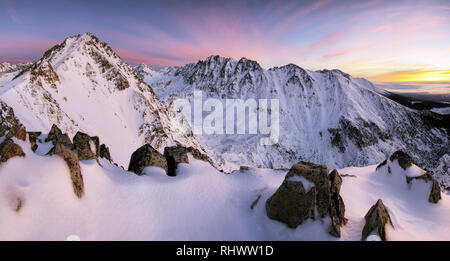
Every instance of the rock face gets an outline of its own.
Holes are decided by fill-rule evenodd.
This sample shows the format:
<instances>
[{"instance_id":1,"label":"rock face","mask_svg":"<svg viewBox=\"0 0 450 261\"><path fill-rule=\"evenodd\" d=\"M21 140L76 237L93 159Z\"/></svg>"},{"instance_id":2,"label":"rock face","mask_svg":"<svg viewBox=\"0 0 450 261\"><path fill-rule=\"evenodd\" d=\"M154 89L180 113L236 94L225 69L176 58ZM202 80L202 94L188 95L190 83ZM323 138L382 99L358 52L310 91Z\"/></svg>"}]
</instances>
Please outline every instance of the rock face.
<instances>
[{"instance_id":1,"label":"rock face","mask_svg":"<svg viewBox=\"0 0 450 261\"><path fill-rule=\"evenodd\" d=\"M318 165L307 162L300 162L293 165L287 174L283 182L276 192L266 201L266 211L269 218L283 222L289 227L295 228L309 218L315 219L317 209L317 216L321 218L330 217L332 222L329 233L335 236L340 236L340 227L344 225L347 221L344 216L345 212L345 206L339 193L342 180L337 171L333 171L332 175L328 176L328 167L324 165Z\"/></svg>"},{"instance_id":2,"label":"rock face","mask_svg":"<svg viewBox=\"0 0 450 261\"><path fill-rule=\"evenodd\" d=\"M180 163L189 163L189 160L187 154L189 152L186 148L179 146L176 146L172 147L166 147L164 150L164 156L166 159L168 167L167 175L170 176L176 176L176 172L177 166Z\"/></svg>"},{"instance_id":3,"label":"rock face","mask_svg":"<svg viewBox=\"0 0 450 261\"><path fill-rule=\"evenodd\" d=\"M88 160L95 159L96 157L96 153L95 153L91 150L90 141L91 143L91 138L90 136L86 134L81 132L77 132L73 139L73 144L76 151L77 151L79 160ZM97 145L98 143L98 136L97 138Z\"/></svg>"},{"instance_id":4,"label":"rock face","mask_svg":"<svg viewBox=\"0 0 450 261\"><path fill-rule=\"evenodd\" d=\"M101 144L99 150L99 157L104 158L111 162L112 162L112 159L110 154L109 149L105 144Z\"/></svg>"},{"instance_id":5,"label":"rock face","mask_svg":"<svg viewBox=\"0 0 450 261\"><path fill-rule=\"evenodd\" d=\"M20 124L15 124L17 125L12 126L7 135L7 138L15 137L23 141L27 140L26 139L26 130L24 126Z\"/></svg>"},{"instance_id":6,"label":"rock face","mask_svg":"<svg viewBox=\"0 0 450 261\"><path fill-rule=\"evenodd\" d=\"M332 220L332 225L329 233L339 238L341 234L339 229L346 224L348 220L345 217L345 205L341 196L340 195L340 190L342 183L342 179L339 174L337 170L333 170L329 175L330 187L330 216Z\"/></svg>"},{"instance_id":7,"label":"rock face","mask_svg":"<svg viewBox=\"0 0 450 261\"><path fill-rule=\"evenodd\" d=\"M18 144L14 143L12 139L9 138L5 140L0 144L0 153L1 159L0 157L0 162L5 162L11 158L17 156L25 157L25 154L22 149Z\"/></svg>"},{"instance_id":8,"label":"rock face","mask_svg":"<svg viewBox=\"0 0 450 261\"><path fill-rule=\"evenodd\" d=\"M54 143L59 136L62 135L62 131L54 124L53 124L49 133L45 141L46 142L52 141Z\"/></svg>"},{"instance_id":9,"label":"rock face","mask_svg":"<svg viewBox=\"0 0 450 261\"><path fill-rule=\"evenodd\" d=\"M377 166L376 171L380 171L383 168L387 166L388 174L392 174L391 166L396 159L401 168L406 171L409 168L415 163L410 156L406 153L402 151L397 151L388 158ZM427 172L423 175L410 177L405 173L405 177L407 184L411 184L413 180L420 180L426 183L431 182L432 184L429 196L428 197L428 201L432 203L437 203L441 198L441 189L438 182L431 174Z\"/></svg>"},{"instance_id":10,"label":"rock face","mask_svg":"<svg viewBox=\"0 0 450 261\"><path fill-rule=\"evenodd\" d=\"M168 170L168 166L166 158L162 155L156 150L148 144L141 147L134 152L131 157L130 163L127 171L131 171L139 175L141 175L143 169L148 166L155 166L163 168L167 174Z\"/></svg>"},{"instance_id":11,"label":"rock face","mask_svg":"<svg viewBox=\"0 0 450 261\"><path fill-rule=\"evenodd\" d=\"M41 132L28 132L28 140L29 140L32 151L34 152L36 151L38 147L37 142L40 141L38 137L41 135Z\"/></svg>"},{"instance_id":12,"label":"rock face","mask_svg":"<svg viewBox=\"0 0 450 261\"><path fill-rule=\"evenodd\" d=\"M386 224L390 224L394 228L389 214L381 199L378 199L375 205L372 206L365 216L365 220L366 222L362 232L362 236L361 240L365 240L370 233L376 229L380 237L384 242L386 239L386 233L385 228Z\"/></svg>"},{"instance_id":13,"label":"rock face","mask_svg":"<svg viewBox=\"0 0 450 261\"><path fill-rule=\"evenodd\" d=\"M78 158L77 153L61 143L57 143L54 148L53 153L63 158L69 168L71 178L74 192L77 197L81 198L84 193L84 185L83 178L81 172Z\"/></svg>"},{"instance_id":14,"label":"rock face","mask_svg":"<svg viewBox=\"0 0 450 261\"><path fill-rule=\"evenodd\" d=\"M412 166L413 162L412 158L406 153L400 150L393 153L390 158L390 161L393 161L397 159L400 166L405 170L411 166Z\"/></svg>"}]
</instances>

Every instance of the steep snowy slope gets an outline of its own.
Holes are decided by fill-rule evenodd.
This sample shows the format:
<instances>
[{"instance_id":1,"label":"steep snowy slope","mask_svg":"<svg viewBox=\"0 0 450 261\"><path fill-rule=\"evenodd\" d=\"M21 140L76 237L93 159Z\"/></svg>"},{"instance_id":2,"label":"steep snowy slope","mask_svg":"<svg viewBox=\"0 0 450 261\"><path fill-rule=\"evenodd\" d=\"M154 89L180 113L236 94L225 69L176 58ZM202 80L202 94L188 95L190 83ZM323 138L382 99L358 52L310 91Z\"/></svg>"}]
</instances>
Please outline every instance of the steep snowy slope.
<instances>
[{"instance_id":1,"label":"steep snowy slope","mask_svg":"<svg viewBox=\"0 0 450 261\"><path fill-rule=\"evenodd\" d=\"M71 137L79 130L89 134L93 134L101 136L104 142L111 150L113 160L122 166L127 166L131 153L143 144L148 143L162 152L165 146L181 143L186 146L201 148L191 135L178 132L178 128L190 128L173 110L161 103L147 84L142 81L131 67L122 61L106 43L99 42L97 38L89 33L68 37L64 42L48 50L40 60L20 71L15 70L0 77L0 100L13 109L18 119L29 129L39 131L47 131L52 124L56 124Z\"/></svg>"},{"instance_id":2,"label":"steep snowy slope","mask_svg":"<svg viewBox=\"0 0 450 261\"><path fill-rule=\"evenodd\" d=\"M280 133L279 142L272 146L260 146L260 138L265 135L195 135L204 145L214 151L216 157L222 157L229 163L227 168L236 168L241 165L275 168L287 168L300 159L317 163L329 164L330 168L352 166L364 166L380 162L393 152L400 149L408 152L420 166L429 168L433 167L441 156L449 152L449 137L446 129L433 127L422 113L409 109L390 100L379 94L380 90L367 80L352 77L338 70L309 71L292 64L265 70L256 62L243 58L238 61L217 56L211 56L205 60L179 67L162 69L158 71L150 70L142 65L138 68L146 82L150 84L160 99L170 102L177 98L188 97L192 102L193 90L203 91L203 98L218 98L224 102L229 98L250 99L278 99L280 108Z\"/></svg>"}]
</instances>

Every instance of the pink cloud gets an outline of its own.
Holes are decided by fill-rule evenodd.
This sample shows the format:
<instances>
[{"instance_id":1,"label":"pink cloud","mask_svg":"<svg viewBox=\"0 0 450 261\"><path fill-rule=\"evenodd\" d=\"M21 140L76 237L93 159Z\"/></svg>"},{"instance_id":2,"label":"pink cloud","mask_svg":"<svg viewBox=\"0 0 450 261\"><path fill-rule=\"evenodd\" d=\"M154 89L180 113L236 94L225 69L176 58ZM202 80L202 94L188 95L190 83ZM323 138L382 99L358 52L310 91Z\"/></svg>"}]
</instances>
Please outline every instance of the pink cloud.
<instances>
[{"instance_id":1,"label":"pink cloud","mask_svg":"<svg viewBox=\"0 0 450 261\"><path fill-rule=\"evenodd\" d=\"M115 49L117 54L123 59L134 64L145 63L149 65L158 66L175 66L183 64L179 61L174 60L166 58L155 57L141 54L140 53L124 49L120 49L114 48Z\"/></svg>"}]
</instances>

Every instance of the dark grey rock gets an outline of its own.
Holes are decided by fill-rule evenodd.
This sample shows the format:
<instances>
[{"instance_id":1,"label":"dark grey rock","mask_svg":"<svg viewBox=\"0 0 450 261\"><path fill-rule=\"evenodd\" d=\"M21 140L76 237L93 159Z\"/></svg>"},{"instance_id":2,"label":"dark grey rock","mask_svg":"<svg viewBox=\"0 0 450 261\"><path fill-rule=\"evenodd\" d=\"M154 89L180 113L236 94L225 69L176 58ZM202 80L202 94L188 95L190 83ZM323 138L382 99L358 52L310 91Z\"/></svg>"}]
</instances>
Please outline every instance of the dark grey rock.
<instances>
[{"instance_id":1,"label":"dark grey rock","mask_svg":"<svg viewBox=\"0 0 450 261\"><path fill-rule=\"evenodd\" d=\"M362 232L362 236L361 240L365 240L371 232L376 229L378 234L383 241L387 240L386 239L386 232L385 228L386 224L390 224L394 228L389 214L381 199L378 199L375 205L372 206L365 216L365 225Z\"/></svg>"},{"instance_id":2,"label":"dark grey rock","mask_svg":"<svg viewBox=\"0 0 450 261\"><path fill-rule=\"evenodd\" d=\"M168 167L166 158L160 153L148 144L145 144L134 152L131 157L129 166L127 171L131 171L139 175L141 175L143 169L148 166L155 166L163 168L168 173Z\"/></svg>"}]
</instances>

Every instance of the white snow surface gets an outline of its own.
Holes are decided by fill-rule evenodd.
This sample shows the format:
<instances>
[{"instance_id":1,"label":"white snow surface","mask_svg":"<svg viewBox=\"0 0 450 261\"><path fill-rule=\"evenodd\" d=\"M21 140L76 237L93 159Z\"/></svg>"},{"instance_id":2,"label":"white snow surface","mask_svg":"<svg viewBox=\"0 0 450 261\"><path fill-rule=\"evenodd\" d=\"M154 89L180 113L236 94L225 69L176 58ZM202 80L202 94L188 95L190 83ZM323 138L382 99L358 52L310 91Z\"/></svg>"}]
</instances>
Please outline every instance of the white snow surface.
<instances>
[{"instance_id":1,"label":"white snow surface","mask_svg":"<svg viewBox=\"0 0 450 261\"><path fill-rule=\"evenodd\" d=\"M28 143L13 139L22 147L27 157L15 157L0 165L0 240L63 240L76 236L83 240L360 240L364 221L364 216L377 199L381 198L389 211L395 229L388 228L387 240L450 240L450 195L444 195L437 205L427 202L430 185L422 181L406 184L404 171L398 165L390 163L392 173L388 174L386 168L375 171L376 165L360 168L355 167L338 170L342 174L351 174L357 177L343 177L341 193L346 206L346 216L350 221L342 229L342 237L338 239L328 235L329 218L319 221L308 220L295 229L268 218L265 211L265 202L276 190L284 179L286 171L252 168L246 171L237 171L227 175L219 172L208 163L196 160L189 155L190 164L179 164L177 177L167 177L163 170L156 167L149 167L144 170L146 175L138 176L113 165L104 159L99 159L102 167L93 160L80 162L85 188L85 195L79 200L73 192L68 167L59 156L45 156L31 151ZM260 194L260 198L254 209L249 207Z\"/></svg>"}]
</instances>

